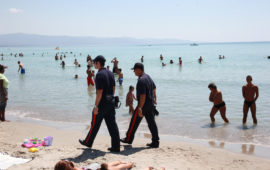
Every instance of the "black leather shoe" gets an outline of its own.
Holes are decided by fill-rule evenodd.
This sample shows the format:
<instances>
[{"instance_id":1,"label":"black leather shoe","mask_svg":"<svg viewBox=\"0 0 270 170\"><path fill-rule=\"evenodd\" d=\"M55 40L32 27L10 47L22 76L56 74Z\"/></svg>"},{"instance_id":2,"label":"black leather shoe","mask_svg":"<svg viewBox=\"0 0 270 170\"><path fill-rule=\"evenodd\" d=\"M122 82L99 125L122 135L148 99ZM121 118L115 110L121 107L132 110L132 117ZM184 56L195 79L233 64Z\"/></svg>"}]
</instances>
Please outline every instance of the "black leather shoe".
<instances>
[{"instance_id":1,"label":"black leather shoe","mask_svg":"<svg viewBox=\"0 0 270 170\"><path fill-rule=\"evenodd\" d=\"M159 148L159 142L151 142L153 143L149 143L145 146L147 146L151 148Z\"/></svg>"},{"instance_id":2,"label":"black leather shoe","mask_svg":"<svg viewBox=\"0 0 270 170\"><path fill-rule=\"evenodd\" d=\"M91 148L91 146L87 144L84 140L79 139L79 142L80 144L85 146Z\"/></svg>"},{"instance_id":3,"label":"black leather shoe","mask_svg":"<svg viewBox=\"0 0 270 170\"><path fill-rule=\"evenodd\" d=\"M118 148L109 148L107 149L111 152L115 152L119 153L120 152L120 148L116 149Z\"/></svg>"},{"instance_id":4,"label":"black leather shoe","mask_svg":"<svg viewBox=\"0 0 270 170\"><path fill-rule=\"evenodd\" d=\"M123 143L132 144L131 142L127 142L126 139L127 138L123 138L119 140Z\"/></svg>"}]
</instances>

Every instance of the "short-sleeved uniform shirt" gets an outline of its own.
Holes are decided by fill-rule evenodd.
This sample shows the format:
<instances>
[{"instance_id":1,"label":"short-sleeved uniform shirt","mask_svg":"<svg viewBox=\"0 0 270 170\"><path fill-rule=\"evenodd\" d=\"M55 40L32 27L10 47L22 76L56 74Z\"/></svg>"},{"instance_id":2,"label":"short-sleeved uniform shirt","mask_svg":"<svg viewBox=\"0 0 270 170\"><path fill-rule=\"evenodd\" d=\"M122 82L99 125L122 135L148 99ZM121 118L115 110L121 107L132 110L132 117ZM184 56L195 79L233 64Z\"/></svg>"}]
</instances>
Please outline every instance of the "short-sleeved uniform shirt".
<instances>
[{"instance_id":1,"label":"short-sleeved uniform shirt","mask_svg":"<svg viewBox=\"0 0 270 170\"><path fill-rule=\"evenodd\" d=\"M148 75L144 73L139 78L136 87L136 95L139 103L140 101L140 95L142 94L146 94L146 100L144 106L153 106L154 104L153 90L156 89L156 85L155 84L149 75Z\"/></svg>"},{"instance_id":2,"label":"short-sleeved uniform shirt","mask_svg":"<svg viewBox=\"0 0 270 170\"><path fill-rule=\"evenodd\" d=\"M114 76L112 72L104 68L101 68L96 75L95 80L96 86L96 90L103 90L102 97L99 105L106 103L106 96L113 95L113 88L115 85L115 81Z\"/></svg>"}]
</instances>

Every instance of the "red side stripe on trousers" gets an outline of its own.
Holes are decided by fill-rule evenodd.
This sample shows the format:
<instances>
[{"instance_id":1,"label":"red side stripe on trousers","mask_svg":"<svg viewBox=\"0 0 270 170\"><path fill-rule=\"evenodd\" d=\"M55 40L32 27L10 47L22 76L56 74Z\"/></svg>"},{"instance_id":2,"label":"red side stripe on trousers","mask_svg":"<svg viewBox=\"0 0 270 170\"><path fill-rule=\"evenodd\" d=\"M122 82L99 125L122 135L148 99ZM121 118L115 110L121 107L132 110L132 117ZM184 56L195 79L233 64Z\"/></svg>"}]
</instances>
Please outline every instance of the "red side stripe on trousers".
<instances>
[{"instance_id":1,"label":"red side stripe on trousers","mask_svg":"<svg viewBox=\"0 0 270 170\"><path fill-rule=\"evenodd\" d=\"M89 133L86 140L86 142L87 144L91 135L91 133L95 124L96 115L94 114L93 118L93 122Z\"/></svg>"},{"instance_id":2,"label":"red side stripe on trousers","mask_svg":"<svg viewBox=\"0 0 270 170\"><path fill-rule=\"evenodd\" d=\"M130 139L131 134L133 130L136 120L136 118L138 113L138 109L136 109L136 110L132 124L129 132L128 131L128 135L126 141L128 142Z\"/></svg>"}]
</instances>

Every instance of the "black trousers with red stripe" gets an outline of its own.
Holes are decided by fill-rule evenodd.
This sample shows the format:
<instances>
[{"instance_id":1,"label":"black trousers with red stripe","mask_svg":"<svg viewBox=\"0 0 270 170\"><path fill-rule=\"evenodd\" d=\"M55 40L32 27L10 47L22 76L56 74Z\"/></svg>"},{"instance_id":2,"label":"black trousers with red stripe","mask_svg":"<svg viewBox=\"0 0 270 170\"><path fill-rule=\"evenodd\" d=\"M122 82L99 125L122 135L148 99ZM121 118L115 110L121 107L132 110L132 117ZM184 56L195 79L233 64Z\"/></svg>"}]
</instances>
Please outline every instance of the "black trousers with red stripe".
<instances>
[{"instance_id":1,"label":"black trousers with red stripe","mask_svg":"<svg viewBox=\"0 0 270 170\"><path fill-rule=\"evenodd\" d=\"M152 142L157 143L155 142L159 142L159 140L158 129L155 121L154 112L154 107L152 106L144 106L142 110L142 112L144 116L145 117L148 124L149 129L152 135ZM132 143L133 142L136 131L143 117L140 117L138 114L138 108L136 108L132 116L131 122L130 123L129 128L126 134L126 139L125 137L126 142Z\"/></svg>"},{"instance_id":2,"label":"black trousers with red stripe","mask_svg":"<svg viewBox=\"0 0 270 170\"><path fill-rule=\"evenodd\" d=\"M85 142L91 147L92 147L94 140L98 132L100 127L103 120L104 119L108 129L109 133L111 137L111 144L112 148L117 149L121 148L120 147L120 141L119 130L117 124L115 120L115 113L116 115L115 109L113 105L108 105L99 109L99 111L97 115L94 115L92 112L92 118L91 127L89 132L85 139Z\"/></svg>"}]
</instances>

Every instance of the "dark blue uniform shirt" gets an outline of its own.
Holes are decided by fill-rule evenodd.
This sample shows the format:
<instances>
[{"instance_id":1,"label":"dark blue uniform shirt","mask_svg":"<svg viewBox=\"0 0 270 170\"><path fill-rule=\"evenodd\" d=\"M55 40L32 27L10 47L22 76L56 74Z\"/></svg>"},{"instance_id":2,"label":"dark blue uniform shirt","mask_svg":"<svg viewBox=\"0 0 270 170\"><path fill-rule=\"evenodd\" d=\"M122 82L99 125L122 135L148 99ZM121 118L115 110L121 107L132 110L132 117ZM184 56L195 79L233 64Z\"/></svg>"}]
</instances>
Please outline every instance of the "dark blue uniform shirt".
<instances>
[{"instance_id":1,"label":"dark blue uniform shirt","mask_svg":"<svg viewBox=\"0 0 270 170\"><path fill-rule=\"evenodd\" d=\"M141 94L145 94L146 95L146 99L145 102L144 107L147 106L153 106L154 104L153 90L156 89L156 85L155 84L149 75L148 75L144 73L139 77L136 88L136 95L139 103L140 101L140 96Z\"/></svg>"},{"instance_id":2,"label":"dark blue uniform shirt","mask_svg":"<svg viewBox=\"0 0 270 170\"><path fill-rule=\"evenodd\" d=\"M104 68L101 68L96 75L95 82L96 86L96 90L103 90L102 97L99 105L102 104L106 103L106 96L113 96L113 88L115 85L115 81L114 76L112 72Z\"/></svg>"}]
</instances>

